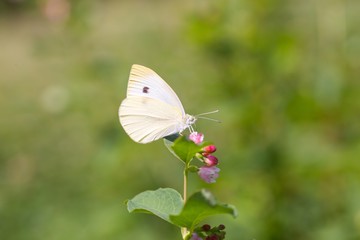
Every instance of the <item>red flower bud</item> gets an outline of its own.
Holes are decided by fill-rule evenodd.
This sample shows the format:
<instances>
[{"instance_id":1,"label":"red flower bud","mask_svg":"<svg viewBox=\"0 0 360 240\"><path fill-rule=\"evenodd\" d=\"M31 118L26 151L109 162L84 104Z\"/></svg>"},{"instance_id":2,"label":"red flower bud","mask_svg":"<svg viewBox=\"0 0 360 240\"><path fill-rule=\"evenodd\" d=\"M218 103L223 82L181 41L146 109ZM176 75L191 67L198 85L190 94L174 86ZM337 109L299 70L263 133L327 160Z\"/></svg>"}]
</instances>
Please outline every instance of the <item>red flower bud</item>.
<instances>
[{"instance_id":1,"label":"red flower bud","mask_svg":"<svg viewBox=\"0 0 360 240\"><path fill-rule=\"evenodd\" d=\"M208 240L219 240L218 236L216 235L211 235L213 236L209 236L205 239Z\"/></svg>"},{"instance_id":2,"label":"red flower bud","mask_svg":"<svg viewBox=\"0 0 360 240\"><path fill-rule=\"evenodd\" d=\"M206 232L210 230L211 228L212 227L208 224L204 224L202 227L202 230Z\"/></svg>"},{"instance_id":3,"label":"red flower bud","mask_svg":"<svg viewBox=\"0 0 360 240\"><path fill-rule=\"evenodd\" d=\"M224 230L225 229L225 225L221 224L218 226L219 231L220 230Z\"/></svg>"},{"instance_id":4,"label":"red flower bud","mask_svg":"<svg viewBox=\"0 0 360 240\"><path fill-rule=\"evenodd\" d=\"M206 153L212 153L216 151L216 146L214 145L207 145L209 146L205 146L202 150Z\"/></svg>"},{"instance_id":5,"label":"red flower bud","mask_svg":"<svg viewBox=\"0 0 360 240\"><path fill-rule=\"evenodd\" d=\"M202 156L207 157L209 154L210 156L210 153L204 152L203 151Z\"/></svg>"},{"instance_id":6,"label":"red flower bud","mask_svg":"<svg viewBox=\"0 0 360 240\"><path fill-rule=\"evenodd\" d=\"M218 160L215 156L208 154L210 155L208 155L204 158L204 162L207 166L211 167L212 166L216 166L218 164Z\"/></svg>"}]
</instances>

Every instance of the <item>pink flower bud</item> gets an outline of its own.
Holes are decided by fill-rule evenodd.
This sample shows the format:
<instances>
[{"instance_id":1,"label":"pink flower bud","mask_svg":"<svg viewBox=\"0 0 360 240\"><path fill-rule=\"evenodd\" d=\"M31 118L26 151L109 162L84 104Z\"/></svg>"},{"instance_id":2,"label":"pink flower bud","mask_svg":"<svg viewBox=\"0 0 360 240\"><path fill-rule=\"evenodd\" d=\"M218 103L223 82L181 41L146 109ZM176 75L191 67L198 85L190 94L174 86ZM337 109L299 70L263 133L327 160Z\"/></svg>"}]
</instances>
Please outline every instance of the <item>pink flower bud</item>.
<instances>
[{"instance_id":1,"label":"pink flower bud","mask_svg":"<svg viewBox=\"0 0 360 240\"><path fill-rule=\"evenodd\" d=\"M216 146L214 145L207 145L209 146L205 146L202 150L206 153L212 153L216 151Z\"/></svg>"},{"instance_id":2,"label":"pink flower bud","mask_svg":"<svg viewBox=\"0 0 360 240\"><path fill-rule=\"evenodd\" d=\"M218 178L219 174L217 173L221 170L220 169L214 166L208 167L210 166L203 166L199 168L198 174L204 181L208 183L212 183L216 182L216 178Z\"/></svg>"},{"instance_id":3,"label":"pink flower bud","mask_svg":"<svg viewBox=\"0 0 360 240\"><path fill-rule=\"evenodd\" d=\"M194 132L193 132L189 135L189 139L193 141L196 144L201 144L203 142L204 136L202 133Z\"/></svg>"},{"instance_id":4,"label":"pink flower bud","mask_svg":"<svg viewBox=\"0 0 360 240\"><path fill-rule=\"evenodd\" d=\"M204 158L204 163L208 166L210 166L208 167L214 166L218 164L218 159L214 156L209 154Z\"/></svg>"}]
</instances>

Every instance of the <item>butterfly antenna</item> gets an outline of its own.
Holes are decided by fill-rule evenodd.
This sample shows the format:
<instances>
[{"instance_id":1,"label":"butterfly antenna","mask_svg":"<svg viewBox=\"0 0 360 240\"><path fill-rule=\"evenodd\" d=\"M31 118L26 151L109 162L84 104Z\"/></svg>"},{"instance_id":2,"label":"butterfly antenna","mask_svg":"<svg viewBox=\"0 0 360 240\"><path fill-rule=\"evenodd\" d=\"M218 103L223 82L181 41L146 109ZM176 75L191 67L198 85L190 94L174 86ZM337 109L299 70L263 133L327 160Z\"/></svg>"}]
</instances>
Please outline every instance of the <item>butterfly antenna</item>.
<instances>
[{"instance_id":1,"label":"butterfly antenna","mask_svg":"<svg viewBox=\"0 0 360 240\"><path fill-rule=\"evenodd\" d=\"M219 123L221 123L221 121L219 120L206 117L203 117L202 116L198 117L200 119L204 119L212 121Z\"/></svg>"},{"instance_id":2,"label":"butterfly antenna","mask_svg":"<svg viewBox=\"0 0 360 240\"><path fill-rule=\"evenodd\" d=\"M219 112L219 110L214 110L214 111L203 113L196 115L196 118L209 120L212 121L219 123L220 123L222 122L216 119L205 117L202 116L205 115L206 115Z\"/></svg>"},{"instance_id":3,"label":"butterfly antenna","mask_svg":"<svg viewBox=\"0 0 360 240\"><path fill-rule=\"evenodd\" d=\"M219 110L215 110L213 111L207 112L196 115L197 118L199 116L211 114L219 112Z\"/></svg>"}]
</instances>

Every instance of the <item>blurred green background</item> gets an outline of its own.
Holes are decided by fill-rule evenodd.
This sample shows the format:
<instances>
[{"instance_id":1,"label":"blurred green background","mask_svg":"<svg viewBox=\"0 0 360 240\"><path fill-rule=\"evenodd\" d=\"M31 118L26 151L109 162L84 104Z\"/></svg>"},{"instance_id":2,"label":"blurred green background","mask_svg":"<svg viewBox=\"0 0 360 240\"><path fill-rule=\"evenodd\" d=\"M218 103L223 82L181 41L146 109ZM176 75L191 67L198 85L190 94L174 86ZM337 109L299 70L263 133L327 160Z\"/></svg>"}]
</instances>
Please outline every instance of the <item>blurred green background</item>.
<instances>
[{"instance_id":1,"label":"blurred green background","mask_svg":"<svg viewBox=\"0 0 360 240\"><path fill-rule=\"evenodd\" d=\"M360 239L360 78L360 2L356 0L301 1L257 0L114 1L78 0L3 0L0 4L0 240L117 239L181 239L178 229L150 215L129 214L123 202L144 190L170 186L181 191L181 163L173 158L161 141L145 145L133 143L120 126L117 113L121 101L125 96L130 66L135 63L151 67L175 89L188 113L195 114L220 109L219 113L211 117L221 120L221 124L198 120L197 129L205 134L207 140L214 141L218 148L216 155L220 160L221 175L216 185L206 185L196 176L192 176L190 192L206 186L223 202L231 203L238 208L239 216L236 220L226 216L209 219L212 224L226 224L228 240L329 240Z\"/></svg>"}]
</instances>

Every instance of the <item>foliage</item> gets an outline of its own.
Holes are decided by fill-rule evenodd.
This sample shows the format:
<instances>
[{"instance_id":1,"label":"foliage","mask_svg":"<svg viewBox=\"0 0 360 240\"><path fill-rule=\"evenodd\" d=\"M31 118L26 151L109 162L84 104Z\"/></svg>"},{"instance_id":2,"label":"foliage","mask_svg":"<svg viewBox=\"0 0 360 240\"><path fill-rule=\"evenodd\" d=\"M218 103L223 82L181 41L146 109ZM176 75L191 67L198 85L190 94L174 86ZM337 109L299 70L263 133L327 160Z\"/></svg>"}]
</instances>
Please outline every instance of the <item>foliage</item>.
<instances>
[{"instance_id":1,"label":"foliage","mask_svg":"<svg viewBox=\"0 0 360 240\"><path fill-rule=\"evenodd\" d=\"M225 204L218 204L210 191L204 189L194 193L188 198L187 196L188 180L188 176L192 169L197 169L196 165L190 165L192 161L198 158L202 161L203 158L201 153L206 153L205 155L212 153L216 150L215 146L203 141L203 133L192 132L189 138L175 134L176 138L173 138L173 135L165 137L164 142L166 146L174 156L184 163L184 169L183 196L175 190L171 188L160 189L153 191L146 191L137 195L132 199L127 201L128 212L141 212L156 215L164 220L181 228L183 239L189 239L194 233L195 228L199 228L200 223L210 216L222 214L229 214L236 218L236 211L235 207ZM215 165L219 163L217 161Z\"/></svg>"},{"instance_id":2,"label":"foliage","mask_svg":"<svg viewBox=\"0 0 360 240\"><path fill-rule=\"evenodd\" d=\"M139 194L127 202L129 212L141 212L153 214L171 223L180 227L186 227L192 231L197 225L210 216L220 214L228 214L236 216L236 210L231 206L217 203L211 193L205 190L194 193L188 200L184 206L182 197L176 190L169 188L164 189L160 189L153 191L146 191Z\"/></svg>"}]
</instances>

